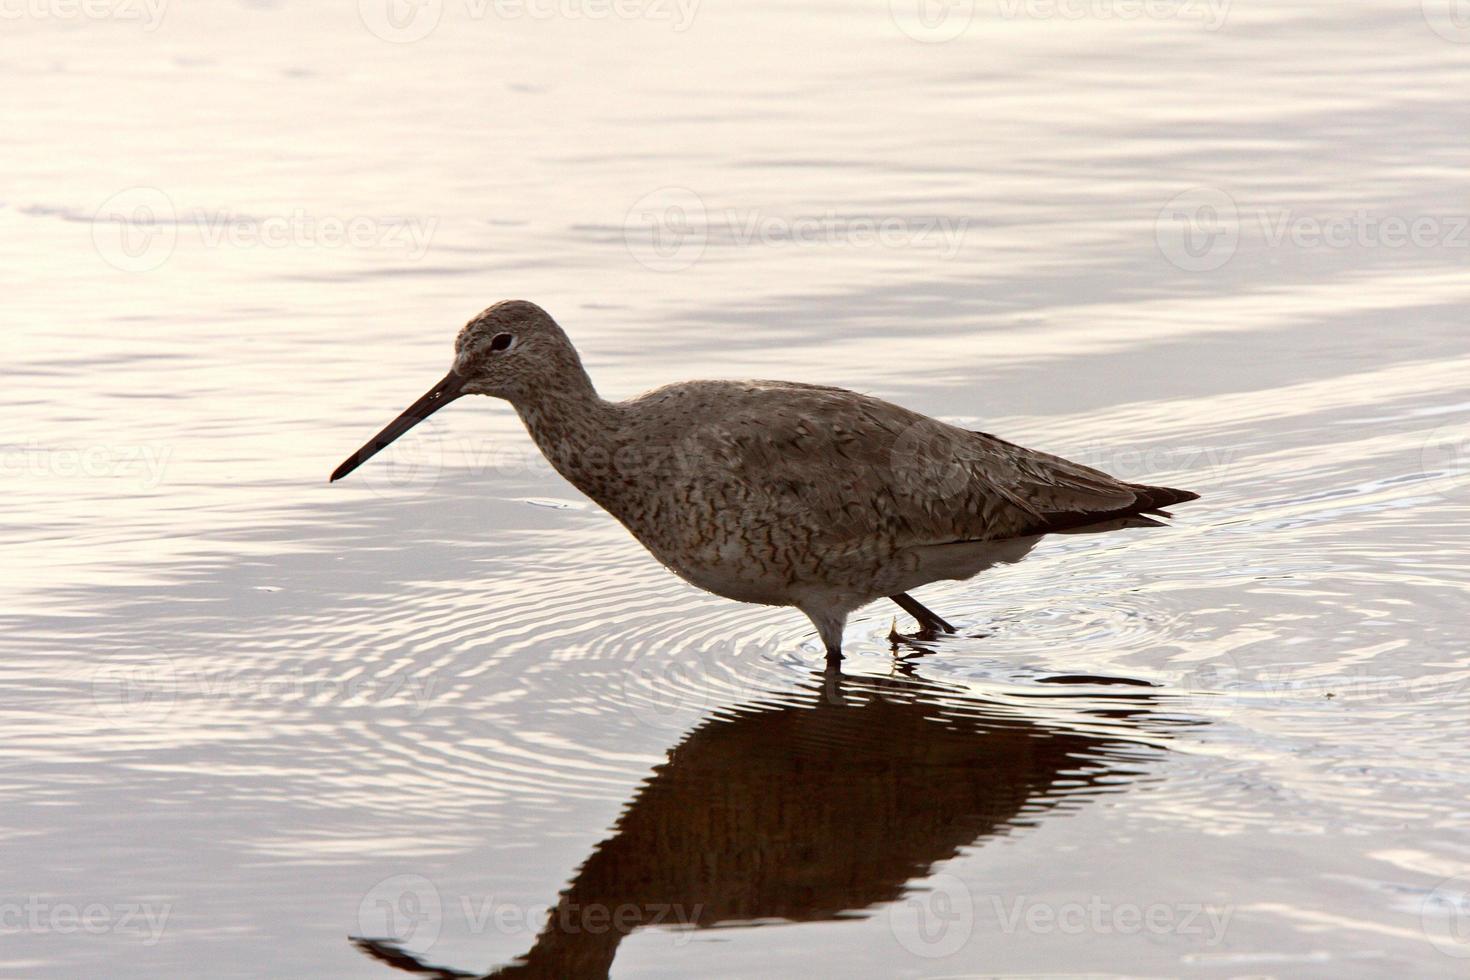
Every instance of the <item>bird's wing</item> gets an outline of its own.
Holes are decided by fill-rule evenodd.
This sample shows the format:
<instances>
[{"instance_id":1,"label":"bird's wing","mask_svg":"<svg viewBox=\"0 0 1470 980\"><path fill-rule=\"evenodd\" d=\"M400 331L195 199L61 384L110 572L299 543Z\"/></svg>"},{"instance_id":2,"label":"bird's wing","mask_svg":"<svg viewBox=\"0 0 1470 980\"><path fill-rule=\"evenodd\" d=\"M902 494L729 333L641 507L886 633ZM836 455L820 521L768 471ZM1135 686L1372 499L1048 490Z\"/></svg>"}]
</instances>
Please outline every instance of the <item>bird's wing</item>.
<instances>
[{"instance_id":1,"label":"bird's wing","mask_svg":"<svg viewBox=\"0 0 1470 980\"><path fill-rule=\"evenodd\" d=\"M1177 490L1154 496L1150 488L1122 482L1096 469L935 420L887 402L839 389L764 383L735 409L698 422L690 438L715 466L707 467L772 504L762 511L776 520L801 523L826 541L887 539L900 548L961 541L990 541L1049 533L1148 511L1193 496Z\"/></svg>"}]
</instances>

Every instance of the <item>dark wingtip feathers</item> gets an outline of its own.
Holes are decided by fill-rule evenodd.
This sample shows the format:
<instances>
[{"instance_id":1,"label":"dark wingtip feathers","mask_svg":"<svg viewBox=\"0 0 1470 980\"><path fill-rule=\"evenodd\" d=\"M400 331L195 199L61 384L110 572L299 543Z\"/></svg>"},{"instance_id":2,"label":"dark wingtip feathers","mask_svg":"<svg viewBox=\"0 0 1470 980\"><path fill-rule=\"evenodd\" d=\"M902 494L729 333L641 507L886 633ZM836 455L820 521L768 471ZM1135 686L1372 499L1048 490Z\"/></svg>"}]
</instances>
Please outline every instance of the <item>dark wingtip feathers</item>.
<instances>
[{"instance_id":1,"label":"dark wingtip feathers","mask_svg":"<svg viewBox=\"0 0 1470 980\"><path fill-rule=\"evenodd\" d=\"M1139 500L1135 509L1141 513L1157 514L1167 517L1173 516L1162 509L1164 508L1199 499L1199 494L1195 492L1164 487L1158 487L1136 484L1129 487L1138 494Z\"/></svg>"},{"instance_id":2,"label":"dark wingtip feathers","mask_svg":"<svg viewBox=\"0 0 1470 980\"><path fill-rule=\"evenodd\" d=\"M1173 514L1161 508L1198 499L1200 494L1189 491L1136 484L1126 484L1138 497L1131 506L1112 511L1097 513L1073 513L1047 516L1047 523L1031 532L1041 534L1050 533L1087 532L1118 529L1125 527L1166 527L1153 517L1171 518Z\"/></svg>"}]
</instances>

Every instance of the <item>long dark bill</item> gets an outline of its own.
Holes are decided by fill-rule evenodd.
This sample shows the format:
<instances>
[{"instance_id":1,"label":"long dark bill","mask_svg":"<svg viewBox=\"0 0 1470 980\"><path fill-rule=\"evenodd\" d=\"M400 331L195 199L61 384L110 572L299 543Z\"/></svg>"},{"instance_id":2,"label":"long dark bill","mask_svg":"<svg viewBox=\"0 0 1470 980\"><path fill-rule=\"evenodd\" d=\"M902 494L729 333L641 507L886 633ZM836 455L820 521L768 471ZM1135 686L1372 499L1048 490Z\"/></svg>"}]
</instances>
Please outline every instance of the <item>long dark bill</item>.
<instances>
[{"instance_id":1,"label":"long dark bill","mask_svg":"<svg viewBox=\"0 0 1470 980\"><path fill-rule=\"evenodd\" d=\"M439 409L462 396L465 379L451 371L448 375L395 419L371 440L340 465L329 479L334 482L346 476Z\"/></svg>"}]
</instances>

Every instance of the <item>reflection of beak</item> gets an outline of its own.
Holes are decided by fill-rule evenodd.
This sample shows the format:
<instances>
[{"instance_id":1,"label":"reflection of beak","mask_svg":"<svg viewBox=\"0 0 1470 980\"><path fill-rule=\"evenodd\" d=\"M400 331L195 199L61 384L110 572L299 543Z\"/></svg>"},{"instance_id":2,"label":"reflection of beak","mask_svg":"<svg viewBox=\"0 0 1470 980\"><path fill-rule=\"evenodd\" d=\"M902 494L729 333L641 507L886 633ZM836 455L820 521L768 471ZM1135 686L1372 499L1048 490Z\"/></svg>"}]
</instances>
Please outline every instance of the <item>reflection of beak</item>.
<instances>
[{"instance_id":1,"label":"reflection of beak","mask_svg":"<svg viewBox=\"0 0 1470 980\"><path fill-rule=\"evenodd\" d=\"M334 482L346 476L366 461L439 409L462 396L466 379L452 371L387 426L376 436L340 465L330 478Z\"/></svg>"}]
</instances>

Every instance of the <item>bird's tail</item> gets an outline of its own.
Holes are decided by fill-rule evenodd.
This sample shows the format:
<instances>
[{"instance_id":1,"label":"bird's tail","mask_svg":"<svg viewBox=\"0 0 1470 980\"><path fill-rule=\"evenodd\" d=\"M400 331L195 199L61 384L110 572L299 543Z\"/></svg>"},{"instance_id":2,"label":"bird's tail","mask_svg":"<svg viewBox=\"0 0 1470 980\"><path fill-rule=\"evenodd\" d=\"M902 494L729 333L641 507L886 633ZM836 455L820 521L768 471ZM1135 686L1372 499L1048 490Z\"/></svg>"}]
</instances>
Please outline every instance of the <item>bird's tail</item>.
<instances>
[{"instance_id":1,"label":"bird's tail","mask_svg":"<svg viewBox=\"0 0 1470 980\"><path fill-rule=\"evenodd\" d=\"M1200 495L1196 492L1164 487L1156 487L1140 484L1130 484L1129 487L1140 497L1139 504L1136 509L1139 514L1154 514L1168 518L1173 516L1163 508L1198 499Z\"/></svg>"}]
</instances>

